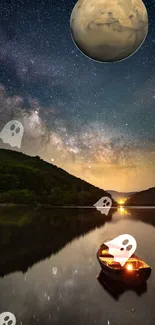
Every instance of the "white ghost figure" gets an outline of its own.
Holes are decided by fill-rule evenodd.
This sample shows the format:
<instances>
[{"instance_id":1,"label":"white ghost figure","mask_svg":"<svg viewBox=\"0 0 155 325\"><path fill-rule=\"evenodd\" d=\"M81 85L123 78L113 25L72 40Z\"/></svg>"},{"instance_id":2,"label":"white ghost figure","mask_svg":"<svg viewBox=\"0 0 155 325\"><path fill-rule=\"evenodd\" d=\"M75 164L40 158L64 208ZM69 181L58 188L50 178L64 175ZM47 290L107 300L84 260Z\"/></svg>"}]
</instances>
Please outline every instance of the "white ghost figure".
<instances>
[{"instance_id":1,"label":"white ghost figure","mask_svg":"<svg viewBox=\"0 0 155 325\"><path fill-rule=\"evenodd\" d=\"M117 262L118 262L123 266L132 255L135 251L137 246L137 243L134 237L128 234L124 234L117 237L110 241L104 243L105 245L109 247L109 254L114 256L114 260Z\"/></svg>"},{"instance_id":2,"label":"white ghost figure","mask_svg":"<svg viewBox=\"0 0 155 325\"><path fill-rule=\"evenodd\" d=\"M3 141L3 143L11 144L10 145L10 146L15 147L21 147L21 142L23 137L24 129L23 125L18 121L16 120L11 120L5 125L0 133L0 137Z\"/></svg>"},{"instance_id":3,"label":"white ghost figure","mask_svg":"<svg viewBox=\"0 0 155 325\"><path fill-rule=\"evenodd\" d=\"M110 209L112 205L112 200L109 198L111 197L105 196L103 197L92 206L95 206L97 210L101 212L103 214L108 215Z\"/></svg>"},{"instance_id":4,"label":"white ghost figure","mask_svg":"<svg viewBox=\"0 0 155 325\"><path fill-rule=\"evenodd\" d=\"M15 325L16 323L16 317L10 312L4 312L0 314L0 325L9 325L7 324Z\"/></svg>"}]
</instances>

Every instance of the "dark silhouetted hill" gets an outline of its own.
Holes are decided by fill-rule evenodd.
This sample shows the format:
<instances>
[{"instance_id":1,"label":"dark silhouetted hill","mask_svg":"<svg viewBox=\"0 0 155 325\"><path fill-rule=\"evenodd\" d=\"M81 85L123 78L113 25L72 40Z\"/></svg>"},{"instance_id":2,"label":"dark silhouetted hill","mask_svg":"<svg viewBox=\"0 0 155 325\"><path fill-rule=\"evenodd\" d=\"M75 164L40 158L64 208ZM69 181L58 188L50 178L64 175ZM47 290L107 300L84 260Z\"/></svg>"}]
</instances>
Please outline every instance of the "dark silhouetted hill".
<instances>
[{"instance_id":1,"label":"dark silhouetted hill","mask_svg":"<svg viewBox=\"0 0 155 325\"><path fill-rule=\"evenodd\" d=\"M137 193L131 196L125 203L126 206L155 206L155 187L153 187L148 189Z\"/></svg>"},{"instance_id":2,"label":"dark silhouetted hill","mask_svg":"<svg viewBox=\"0 0 155 325\"><path fill-rule=\"evenodd\" d=\"M56 206L68 205L91 206L99 200L103 196L107 196L112 197L107 192L92 185L83 180L82 180L71 175L62 169L44 161L37 156L35 157L31 157L19 152L4 149L0 149L0 203L30 203L50 204ZM116 206L116 202L112 199L114 205Z\"/></svg>"},{"instance_id":3,"label":"dark silhouetted hill","mask_svg":"<svg viewBox=\"0 0 155 325\"><path fill-rule=\"evenodd\" d=\"M120 192L112 190L107 190L108 193L112 195L110 196L114 197L112 198L117 201L122 198L126 198L126 199L130 197L137 192Z\"/></svg>"}]
</instances>

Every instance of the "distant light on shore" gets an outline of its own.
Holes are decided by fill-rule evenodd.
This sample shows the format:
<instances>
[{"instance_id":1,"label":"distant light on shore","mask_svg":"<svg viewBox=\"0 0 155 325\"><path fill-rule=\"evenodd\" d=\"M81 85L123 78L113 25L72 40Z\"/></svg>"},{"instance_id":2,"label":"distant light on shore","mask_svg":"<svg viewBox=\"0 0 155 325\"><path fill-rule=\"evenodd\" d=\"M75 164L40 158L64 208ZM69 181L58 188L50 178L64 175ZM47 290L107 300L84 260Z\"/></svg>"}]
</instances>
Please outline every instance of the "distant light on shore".
<instances>
[{"instance_id":1,"label":"distant light on shore","mask_svg":"<svg viewBox=\"0 0 155 325\"><path fill-rule=\"evenodd\" d=\"M121 206L124 205L124 204L127 199L125 198L120 199L118 200L118 204Z\"/></svg>"}]
</instances>

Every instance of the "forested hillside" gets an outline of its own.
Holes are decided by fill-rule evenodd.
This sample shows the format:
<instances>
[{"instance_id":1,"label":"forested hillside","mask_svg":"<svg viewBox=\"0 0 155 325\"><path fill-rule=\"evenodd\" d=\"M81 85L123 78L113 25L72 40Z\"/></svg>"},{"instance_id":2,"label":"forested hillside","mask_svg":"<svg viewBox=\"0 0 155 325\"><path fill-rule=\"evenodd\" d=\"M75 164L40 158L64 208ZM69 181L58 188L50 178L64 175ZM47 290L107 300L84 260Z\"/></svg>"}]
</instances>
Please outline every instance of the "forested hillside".
<instances>
[{"instance_id":1,"label":"forested hillside","mask_svg":"<svg viewBox=\"0 0 155 325\"><path fill-rule=\"evenodd\" d=\"M110 194L82 180L71 175L62 169L44 161L37 156L35 157L31 157L16 151L0 149L0 203L4 203L8 202L15 203L45 203L55 205L89 205L91 206L104 195L111 197ZM115 205L114 200L112 205Z\"/></svg>"}]
</instances>

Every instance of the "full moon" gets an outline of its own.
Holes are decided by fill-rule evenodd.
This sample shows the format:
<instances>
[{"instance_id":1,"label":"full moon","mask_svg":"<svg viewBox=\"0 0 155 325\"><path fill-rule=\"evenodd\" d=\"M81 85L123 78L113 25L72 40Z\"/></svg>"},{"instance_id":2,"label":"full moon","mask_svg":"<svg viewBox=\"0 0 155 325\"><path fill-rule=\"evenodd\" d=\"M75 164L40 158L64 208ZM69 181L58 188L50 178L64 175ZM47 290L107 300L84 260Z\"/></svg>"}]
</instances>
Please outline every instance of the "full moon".
<instances>
[{"instance_id":1,"label":"full moon","mask_svg":"<svg viewBox=\"0 0 155 325\"><path fill-rule=\"evenodd\" d=\"M73 40L81 52L90 58L102 62L113 62L123 60L130 56L138 50L146 38L148 31L148 16L146 8L144 4L141 0L78 0L72 11L70 19L70 27Z\"/></svg>"}]
</instances>

